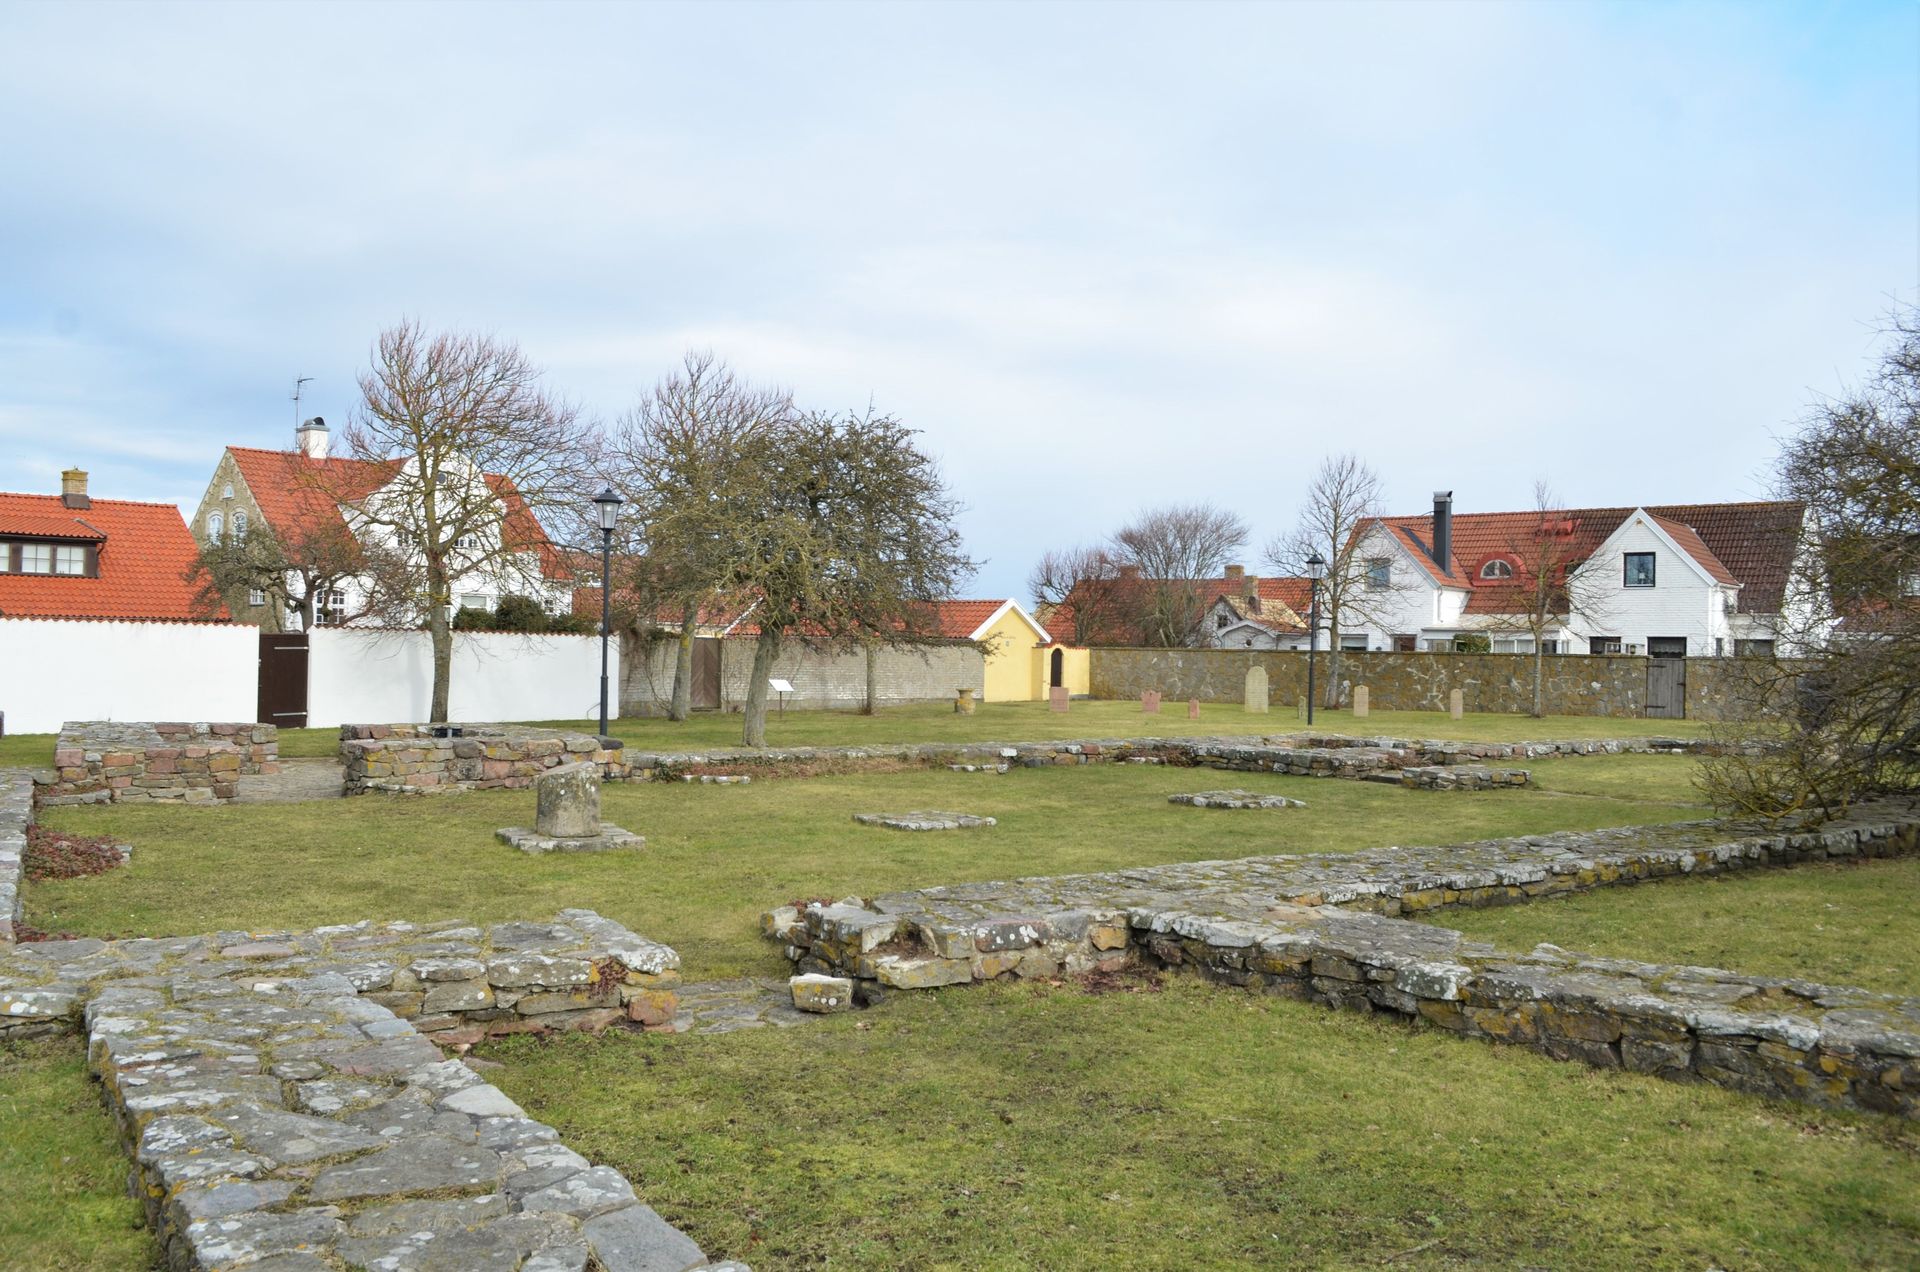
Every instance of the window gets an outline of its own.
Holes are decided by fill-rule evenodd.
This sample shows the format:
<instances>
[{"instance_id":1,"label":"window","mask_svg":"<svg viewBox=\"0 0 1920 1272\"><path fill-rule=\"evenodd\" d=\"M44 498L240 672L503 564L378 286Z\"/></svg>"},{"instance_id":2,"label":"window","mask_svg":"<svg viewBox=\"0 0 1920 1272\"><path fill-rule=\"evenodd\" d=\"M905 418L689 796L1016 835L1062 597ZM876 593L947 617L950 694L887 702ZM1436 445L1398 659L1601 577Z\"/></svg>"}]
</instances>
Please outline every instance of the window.
<instances>
[{"instance_id":1,"label":"window","mask_svg":"<svg viewBox=\"0 0 1920 1272\"><path fill-rule=\"evenodd\" d=\"M1623 585L1627 587L1639 587L1650 588L1655 586L1655 554L1651 552L1624 554Z\"/></svg>"},{"instance_id":2,"label":"window","mask_svg":"<svg viewBox=\"0 0 1920 1272\"><path fill-rule=\"evenodd\" d=\"M53 549L51 544L25 543L21 545L20 572L31 574L47 574L53 571Z\"/></svg>"},{"instance_id":3,"label":"window","mask_svg":"<svg viewBox=\"0 0 1920 1272\"><path fill-rule=\"evenodd\" d=\"M232 530L233 538L237 541L243 540L247 533L249 520L248 514L242 510L234 513L232 519Z\"/></svg>"},{"instance_id":4,"label":"window","mask_svg":"<svg viewBox=\"0 0 1920 1272\"><path fill-rule=\"evenodd\" d=\"M1530 636L1493 638L1491 652L1498 653L1527 654L1533 652L1534 642Z\"/></svg>"},{"instance_id":5,"label":"window","mask_svg":"<svg viewBox=\"0 0 1920 1272\"><path fill-rule=\"evenodd\" d=\"M1230 620L1230 616L1226 614L1221 614L1216 617L1216 630L1223 630L1229 626Z\"/></svg>"},{"instance_id":6,"label":"window","mask_svg":"<svg viewBox=\"0 0 1920 1272\"><path fill-rule=\"evenodd\" d=\"M471 535L463 535L458 537L456 541L457 547L464 549L473 549L478 545L478 540L477 536Z\"/></svg>"},{"instance_id":7,"label":"window","mask_svg":"<svg viewBox=\"0 0 1920 1272\"><path fill-rule=\"evenodd\" d=\"M214 512L209 514L206 520L206 533L209 543L218 543L223 536L225 525L224 515L219 512Z\"/></svg>"},{"instance_id":8,"label":"window","mask_svg":"<svg viewBox=\"0 0 1920 1272\"><path fill-rule=\"evenodd\" d=\"M1719 657L1724 656L1725 650L1725 643L1724 638L1718 637L1714 637L1714 656Z\"/></svg>"},{"instance_id":9,"label":"window","mask_svg":"<svg viewBox=\"0 0 1920 1272\"><path fill-rule=\"evenodd\" d=\"M248 593L248 605L251 607L261 607L265 605L266 600L264 591L259 589L251 589Z\"/></svg>"},{"instance_id":10,"label":"window","mask_svg":"<svg viewBox=\"0 0 1920 1272\"><path fill-rule=\"evenodd\" d=\"M1339 641L1339 646L1342 651L1363 652L1368 649L1368 638L1364 635L1355 635L1343 634Z\"/></svg>"},{"instance_id":11,"label":"window","mask_svg":"<svg viewBox=\"0 0 1920 1272\"><path fill-rule=\"evenodd\" d=\"M1622 652L1621 639L1617 637L1601 636L1594 636L1589 639L1590 653L1595 654L1618 654Z\"/></svg>"},{"instance_id":12,"label":"window","mask_svg":"<svg viewBox=\"0 0 1920 1272\"><path fill-rule=\"evenodd\" d=\"M1556 655L1562 652L1561 646L1562 642L1557 639L1548 639L1541 642L1541 648L1544 653L1550 655Z\"/></svg>"},{"instance_id":13,"label":"window","mask_svg":"<svg viewBox=\"0 0 1920 1272\"><path fill-rule=\"evenodd\" d=\"M488 597L484 594L463 594L458 599L458 607L485 610L491 608L488 603Z\"/></svg>"},{"instance_id":14,"label":"window","mask_svg":"<svg viewBox=\"0 0 1920 1272\"><path fill-rule=\"evenodd\" d=\"M232 484L230 482L223 485L221 498L225 499L232 499L234 493Z\"/></svg>"},{"instance_id":15,"label":"window","mask_svg":"<svg viewBox=\"0 0 1920 1272\"><path fill-rule=\"evenodd\" d=\"M86 548L81 546L59 546L54 549L53 572L60 575L80 576L86 574Z\"/></svg>"},{"instance_id":16,"label":"window","mask_svg":"<svg viewBox=\"0 0 1920 1272\"><path fill-rule=\"evenodd\" d=\"M1511 579L1515 573L1511 564L1503 560L1496 559L1487 561L1481 568L1479 576L1483 579Z\"/></svg>"},{"instance_id":17,"label":"window","mask_svg":"<svg viewBox=\"0 0 1920 1272\"><path fill-rule=\"evenodd\" d=\"M1369 589L1379 590L1391 587L1392 564L1390 558L1374 558L1367 561L1366 584Z\"/></svg>"},{"instance_id":18,"label":"window","mask_svg":"<svg viewBox=\"0 0 1920 1272\"><path fill-rule=\"evenodd\" d=\"M1775 641L1771 639L1736 639L1734 643L1734 652L1736 657L1761 657L1770 658L1775 655Z\"/></svg>"}]
</instances>

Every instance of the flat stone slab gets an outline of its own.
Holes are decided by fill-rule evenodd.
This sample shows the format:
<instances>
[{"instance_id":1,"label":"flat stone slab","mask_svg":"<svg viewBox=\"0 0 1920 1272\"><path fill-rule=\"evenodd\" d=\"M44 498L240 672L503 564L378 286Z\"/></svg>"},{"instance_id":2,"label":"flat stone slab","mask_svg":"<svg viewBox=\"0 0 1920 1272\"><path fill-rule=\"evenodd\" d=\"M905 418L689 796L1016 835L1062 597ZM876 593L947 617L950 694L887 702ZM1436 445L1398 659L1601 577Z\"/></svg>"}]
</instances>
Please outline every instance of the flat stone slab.
<instances>
[{"instance_id":1,"label":"flat stone slab","mask_svg":"<svg viewBox=\"0 0 1920 1272\"><path fill-rule=\"evenodd\" d=\"M602 822L599 835L572 837L544 835L531 828L521 827L501 828L495 832L499 841L529 854L556 852L590 853L644 848L645 837L630 832L612 824Z\"/></svg>"},{"instance_id":2,"label":"flat stone slab","mask_svg":"<svg viewBox=\"0 0 1920 1272\"><path fill-rule=\"evenodd\" d=\"M1235 788L1235 789L1177 794L1168 797L1169 803L1204 808L1233 809L1281 809L1305 807L1304 801L1273 794L1262 794Z\"/></svg>"},{"instance_id":3,"label":"flat stone slab","mask_svg":"<svg viewBox=\"0 0 1920 1272\"><path fill-rule=\"evenodd\" d=\"M682 774L679 780L684 783L708 785L741 785L750 784L752 780L750 775L728 774Z\"/></svg>"},{"instance_id":4,"label":"flat stone slab","mask_svg":"<svg viewBox=\"0 0 1920 1272\"><path fill-rule=\"evenodd\" d=\"M923 810L903 813L871 813L855 814L853 820L858 824L914 832L959 830L995 826L996 818L945 811Z\"/></svg>"}]
</instances>

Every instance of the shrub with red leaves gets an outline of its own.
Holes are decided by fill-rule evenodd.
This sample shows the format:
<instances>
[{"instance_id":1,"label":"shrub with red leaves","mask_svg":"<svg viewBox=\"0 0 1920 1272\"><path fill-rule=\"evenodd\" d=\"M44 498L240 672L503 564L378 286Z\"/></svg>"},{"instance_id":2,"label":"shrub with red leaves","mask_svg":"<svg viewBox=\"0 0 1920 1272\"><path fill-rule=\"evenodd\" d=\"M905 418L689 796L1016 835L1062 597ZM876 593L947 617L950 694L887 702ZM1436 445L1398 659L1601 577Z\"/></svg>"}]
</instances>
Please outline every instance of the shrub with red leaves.
<instances>
[{"instance_id":1,"label":"shrub with red leaves","mask_svg":"<svg viewBox=\"0 0 1920 1272\"><path fill-rule=\"evenodd\" d=\"M23 865L26 878L34 882L97 875L122 865L123 859L115 840L104 837L71 835L30 825Z\"/></svg>"}]
</instances>

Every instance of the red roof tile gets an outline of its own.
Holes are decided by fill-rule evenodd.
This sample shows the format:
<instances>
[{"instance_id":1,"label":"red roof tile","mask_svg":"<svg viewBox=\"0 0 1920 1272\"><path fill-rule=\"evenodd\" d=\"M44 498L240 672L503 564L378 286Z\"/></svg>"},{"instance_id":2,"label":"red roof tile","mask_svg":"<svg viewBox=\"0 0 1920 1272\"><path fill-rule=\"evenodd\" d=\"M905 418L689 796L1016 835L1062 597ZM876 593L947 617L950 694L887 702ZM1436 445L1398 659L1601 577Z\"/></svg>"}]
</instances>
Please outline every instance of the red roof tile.
<instances>
[{"instance_id":1,"label":"red roof tile","mask_svg":"<svg viewBox=\"0 0 1920 1272\"><path fill-rule=\"evenodd\" d=\"M1135 576L1111 581L1118 594L1109 616L1105 616L1088 638L1088 645L1132 645L1144 638L1138 630L1138 613L1146 608L1150 591L1159 581ZM1263 602L1278 602L1299 615L1308 607L1309 579L1288 576L1258 577L1255 582L1255 591ZM1211 607L1221 596L1244 597L1247 579L1220 576L1181 581L1189 585L1204 607ZM1074 629L1074 599L1071 594L1063 603L1052 608L1040 621L1058 643L1070 640Z\"/></svg>"},{"instance_id":2,"label":"red roof tile","mask_svg":"<svg viewBox=\"0 0 1920 1272\"><path fill-rule=\"evenodd\" d=\"M164 620L228 618L224 606L211 615L195 607L196 587L185 578L199 551L176 505L95 498L86 509L67 509L59 496L0 493L0 535L81 540L97 544L98 577L0 573L0 616Z\"/></svg>"}]
</instances>

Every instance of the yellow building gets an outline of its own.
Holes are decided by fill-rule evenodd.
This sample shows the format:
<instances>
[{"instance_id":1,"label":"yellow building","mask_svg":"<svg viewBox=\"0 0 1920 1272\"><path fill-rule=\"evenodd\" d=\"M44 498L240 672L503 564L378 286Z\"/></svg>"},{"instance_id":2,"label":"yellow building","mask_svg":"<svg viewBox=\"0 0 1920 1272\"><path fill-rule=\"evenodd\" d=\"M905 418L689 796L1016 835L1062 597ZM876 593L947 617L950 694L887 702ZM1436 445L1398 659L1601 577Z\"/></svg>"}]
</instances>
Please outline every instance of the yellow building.
<instances>
[{"instance_id":1,"label":"yellow building","mask_svg":"<svg viewBox=\"0 0 1920 1272\"><path fill-rule=\"evenodd\" d=\"M984 702L1010 702L1043 700L1051 683L1045 649L1052 641L1048 633L1016 600L953 600L939 603L941 633L949 638L970 640L982 646L985 664ZM1080 660L1082 687L1072 692L1085 694L1086 652L1079 650Z\"/></svg>"}]
</instances>

